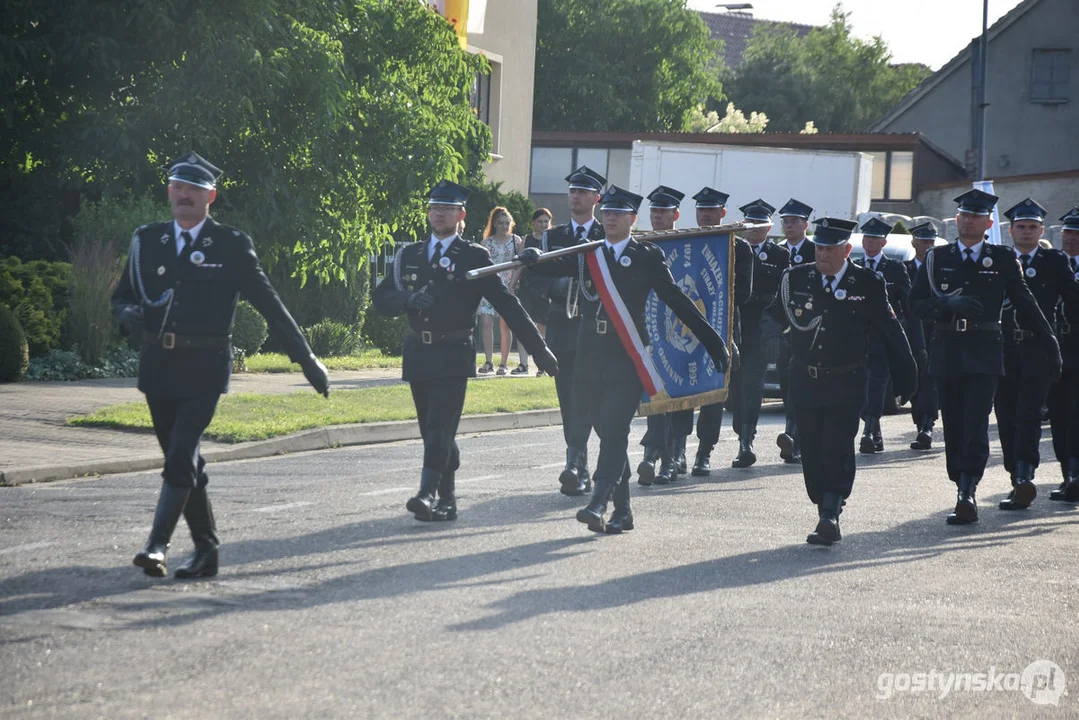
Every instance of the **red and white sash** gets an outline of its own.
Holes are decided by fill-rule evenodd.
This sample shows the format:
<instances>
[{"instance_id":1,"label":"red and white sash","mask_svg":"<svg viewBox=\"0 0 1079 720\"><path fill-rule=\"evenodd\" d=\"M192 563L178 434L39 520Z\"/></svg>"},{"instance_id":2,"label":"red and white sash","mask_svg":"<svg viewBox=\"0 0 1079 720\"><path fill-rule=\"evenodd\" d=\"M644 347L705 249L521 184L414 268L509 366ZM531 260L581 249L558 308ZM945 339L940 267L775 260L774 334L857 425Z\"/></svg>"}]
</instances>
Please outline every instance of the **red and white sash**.
<instances>
[{"instance_id":1,"label":"red and white sash","mask_svg":"<svg viewBox=\"0 0 1079 720\"><path fill-rule=\"evenodd\" d=\"M594 281L603 306L634 366L646 394L650 399L665 389L663 381L653 361L646 345L642 340L631 315L614 283L603 250L605 246L599 246L592 252L586 253L585 257L589 270Z\"/></svg>"}]
</instances>

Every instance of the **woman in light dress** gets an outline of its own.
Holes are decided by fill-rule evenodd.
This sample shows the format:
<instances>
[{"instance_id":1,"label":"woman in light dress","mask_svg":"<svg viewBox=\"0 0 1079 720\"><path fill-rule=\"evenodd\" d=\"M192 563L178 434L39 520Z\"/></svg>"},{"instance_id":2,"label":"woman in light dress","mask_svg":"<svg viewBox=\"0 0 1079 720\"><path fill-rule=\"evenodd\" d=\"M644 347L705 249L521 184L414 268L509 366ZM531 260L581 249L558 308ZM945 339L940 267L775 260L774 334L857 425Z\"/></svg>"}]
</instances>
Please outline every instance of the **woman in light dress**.
<instances>
[{"instance_id":1,"label":"woman in light dress","mask_svg":"<svg viewBox=\"0 0 1079 720\"><path fill-rule=\"evenodd\" d=\"M489 250L493 263L497 264L511 261L523 247L523 240L513 233L515 222L507 208L498 205L491 211L484 233L483 245ZM498 317L497 313L484 297L481 301L478 311L482 320L482 334L486 363L478 369L479 373L489 373L493 371L494 322L497 317L500 323L500 336L501 364L497 371L498 376L507 374L507 366L511 343L511 334L508 326L504 320ZM516 290L509 285L515 273L510 270L498 273L502 280L512 292ZM526 355L512 374L524 374L528 372Z\"/></svg>"}]
</instances>

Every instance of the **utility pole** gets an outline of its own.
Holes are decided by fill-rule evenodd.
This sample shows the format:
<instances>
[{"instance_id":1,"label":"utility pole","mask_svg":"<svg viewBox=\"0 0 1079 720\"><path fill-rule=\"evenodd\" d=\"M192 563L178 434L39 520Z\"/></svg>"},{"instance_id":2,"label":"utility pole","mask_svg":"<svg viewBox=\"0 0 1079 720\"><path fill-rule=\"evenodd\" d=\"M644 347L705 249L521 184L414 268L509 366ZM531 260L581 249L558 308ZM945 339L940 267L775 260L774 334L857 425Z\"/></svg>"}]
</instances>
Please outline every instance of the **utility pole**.
<instances>
[{"instance_id":1,"label":"utility pole","mask_svg":"<svg viewBox=\"0 0 1079 720\"><path fill-rule=\"evenodd\" d=\"M977 160L975 180L980 181L985 180L986 152L986 110L988 106L987 97L987 57L988 35L988 0L983 0L983 25L979 49L979 85L977 107Z\"/></svg>"}]
</instances>

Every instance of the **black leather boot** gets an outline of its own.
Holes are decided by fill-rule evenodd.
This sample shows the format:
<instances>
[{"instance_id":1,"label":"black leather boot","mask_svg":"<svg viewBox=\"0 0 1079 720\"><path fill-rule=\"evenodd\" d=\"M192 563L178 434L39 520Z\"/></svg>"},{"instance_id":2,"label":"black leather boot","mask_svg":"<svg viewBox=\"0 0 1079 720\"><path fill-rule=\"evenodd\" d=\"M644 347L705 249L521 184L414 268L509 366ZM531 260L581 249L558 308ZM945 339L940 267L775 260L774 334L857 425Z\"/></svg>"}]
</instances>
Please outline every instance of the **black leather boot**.
<instances>
[{"instance_id":1,"label":"black leather boot","mask_svg":"<svg viewBox=\"0 0 1079 720\"><path fill-rule=\"evenodd\" d=\"M218 552L219 540L216 534L216 525L206 488L202 486L192 490L183 511L183 515L189 526L195 549L194 553L175 571L174 576L179 579L215 576L218 572L219 550Z\"/></svg>"},{"instance_id":2,"label":"black leather boot","mask_svg":"<svg viewBox=\"0 0 1079 720\"><path fill-rule=\"evenodd\" d=\"M154 577L165 577L167 573L166 559L171 537L188 501L191 488L180 487L163 482L155 512L152 529L146 547L134 556L133 565L143 568L145 574Z\"/></svg>"},{"instance_id":3,"label":"black leather boot","mask_svg":"<svg viewBox=\"0 0 1079 720\"><path fill-rule=\"evenodd\" d=\"M1050 494L1050 500L1058 501L1075 502L1079 501L1079 458L1069 457L1063 464L1064 480L1057 489L1053 490Z\"/></svg>"},{"instance_id":4,"label":"black leather boot","mask_svg":"<svg viewBox=\"0 0 1079 720\"><path fill-rule=\"evenodd\" d=\"M753 442L755 434L755 427L748 425L743 425L739 441L739 452L737 457L732 463L732 467L737 468L747 468L753 465L756 461L756 457L753 447Z\"/></svg>"},{"instance_id":5,"label":"black leather boot","mask_svg":"<svg viewBox=\"0 0 1079 720\"><path fill-rule=\"evenodd\" d=\"M819 514L819 521L814 531L807 536L807 543L817 545L829 546L842 539L839 524L839 518L844 502L839 493L825 492L818 506Z\"/></svg>"},{"instance_id":6,"label":"black leather boot","mask_svg":"<svg viewBox=\"0 0 1079 720\"><path fill-rule=\"evenodd\" d=\"M637 467L638 483L643 486L649 486L654 483L656 476L656 463L660 460L662 453L661 449L652 447L646 446L644 452L644 457Z\"/></svg>"},{"instance_id":7,"label":"black leather boot","mask_svg":"<svg viewBox=\"0 0 1079 720\"><path fill-rule=\"evenodd\" d=\"M687 440L686 436L677 436L674 441L674 448L673 457L675 464L675 471L680 474L687 474L686 445Z\"/></svg>"},{"instance_id":8,"label":"black leather boot","mask_svg":"<svg viewBox=\"0 0 1079 720\"><path fill-rule=\"evenodd\" d=\"M589 493L592 488L592 482L590 473L588 469L588 450L586 445L581 450L578 456L578 495L584 495Z\"/></svg>"},{"instance_id":9,"label":"black leather boot","mask_svg":"<svg viewBox=\"0 0 1079 720\"><path fill-rule=\"evenodd\" d=\"M587 506L577 511L576 518L579 522L587 524L590 530L599 533L605 532L605 522L604 517L606 510L607 503L621 478L612 479L596 477L594 484L591 499Z\"/></svg>"},{"instance_id":10,"label":"black leather boot","mask_svg":"<svg viewBox=\"0 0 1079 720\"><path fill-rule=\"evenodd\" d=\"M975 496L976 492L977 480L966 474L961 474L958 486L956 509L947 518L947 524L956 525L974 524L978 522L978 514Z\"/></svg>"},{"instance_id":11,"label":"black leather boot","mask_svg":"<svg viewBox=\"0 0 1079 720\"><path fill-rule=\"evenodd\" d=\"M875 447L872 426L872 417L867 417L864 422L863 431L859 445L859 453L866 454L871 454L875 453Z\"/></svg>"},{"instance_id":12,"label":"black leather boot","mask_svg":"<svg viewBox=\"0 0 1079 720\"><path fill-rule=\"evenodd\" d=\"M797 424L793 417L788 417L786 420L785 431L778 436L776 441L777 445L780 449L780 456L783 461L788 464L801 464L800 450L797 435Z\"/></svg>"},{"instance_id":13,"label":"black leather boot","mask_svg":"<svg viewBox=\"0 0 1079 720\"><path fill-rule=\"evenodd\" d=\"M435 495L441 480L441 473L429 468L423 468L421 475L421 482L418 494L407 501L406 509L414 514L417 520L432 522L436 503Z\"/></svg>"},{"instance_id":14,"label":"black leather boot","mask_svg":"<svg viewBox=\"0 0 1079 720\"><path fill-rule=\"evenodd\" d=\"M455 494L455 470L443 472L438 491L438 502L432 513L434 521L452 521L457 519L457 510Z\"/></svg>"},{"instance_id":15,"label":"black leather boot","mask_svg":"<svg viewBox=\"0 0 1079 720\"><path fill-rule=\"evenodd\" d=\"M874 451L876 453L882 453L884 449L881 426L879 417L873 417L872 419L873 429L872 436Z\"/></svg>"},{"instance_id":16,"label":"black leather boot","mask_svg":"<svg viewBox=\"0 0 1079 720\"><path fill-rule=\"evenodd\" d=\"M1016 469L1013 480L1013 488L1007 497L999 503L998 508L1004 510L1019 510L1028 508L1037 495L1037 488L1033 482L1034 468L1030 463L1020 461L1016 463Z\"/></svg>"},{"instance_id":17,"label":"black leather boot","mask_svg":"<svg viewBox=\"0 0 1079 720\"><path fill-rule=\"evenodd\" d=\"M559 481L561 485L560 492L565 495L572 496L579 496L583 494L582 485L585 483L582 477L580 468L587 463L582 463L580 450L569 446L566 451L566 465L559 477Z\"/></svg>"},{"instance_id":18,"label":"black leather boot","mask_svg":"<svg viewBox=\"0 0 1079 720\"><path fill-rule=\"evenodd\" d=\"M605 532L609 534L619 534L625 531L633 530L634 526L632 513L630 505L630 491L629 484L624 478L616 487L612 496L614 509L610 518L605 527Z\"/></svg>"},{"instance_id":19,"label":"black leather boot","mask_svg":"<svg viewBox=\"0 0 1079 720\"><path fill-rule=\"evenodd\" d=\"M692 470L692 476L702 477L710 475L710 455L714 445L699 443Z\"/></svg>"},{"instance_id":20,"label":"black leather boot","mask_svg":"<svg viewBox=\"0 0 1079 720\"><path fill-rule=\"evenodd\" d=\"M932 438L933 420L926 416L918 426L918 433L915 440L910 444L910 448L916 450L928 450L932 448Z\"/></svg>"},{"instance_id":21,"label":"black leather boot","mask_svg":"<svg viewBox=\"0 0 1079 720\"><path fill-rule=\"evenodd\" d=\"M655 478L654 482L658 485L666 485L674 482L677 478L677 466L671 453L664 452L661 457L661 462L660 469Z\"/></svg>"}]
</instances>

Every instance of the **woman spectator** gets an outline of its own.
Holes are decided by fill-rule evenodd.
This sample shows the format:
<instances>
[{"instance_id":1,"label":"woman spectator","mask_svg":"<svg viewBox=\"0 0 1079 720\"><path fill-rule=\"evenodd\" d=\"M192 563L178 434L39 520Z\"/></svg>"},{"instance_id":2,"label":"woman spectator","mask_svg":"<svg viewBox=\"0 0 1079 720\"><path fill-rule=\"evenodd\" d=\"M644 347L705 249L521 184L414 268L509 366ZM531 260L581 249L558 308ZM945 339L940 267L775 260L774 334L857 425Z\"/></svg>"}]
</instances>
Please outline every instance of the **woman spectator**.
<instances>
[{"instance_id":1,"label":"woman spectator","mask_svg":"<svg viewBox=\"0 0 1079 720\"><path fill-rule=\"evenodd\" d=\"M484 233L483 244L490 253L493 263L497 264L511 261L523 247L522 239L513 233L515 222L507 208L499 206L492 209ZM493 340L494 319L498 316L494 308L483 298L478 311L482 319L482 331L486 363L477 370L481 373L492 372ZM507 374L507 365L511 342L511 334L506 321L500 318L500 336L501 364L497 372L498 376ZM515 288L510 284L514 271L510 270L498 273L502 280L513 293ZM527 368L526 361L521 364Z\"/></svg>"},{"instance_id":2,"label":"woman spectator","mask_svg":"<svg viewBox=\"0 0 1079 720\"><path fill-rule=\"evenodd\" d=\"M524 268L516 269L510 280L510 288L516 287L519 281L518 297L523 307L535 323L541 335L545 335L545 324L549 309L549 291L550 279L528 271ZM539 208L532 214L531 223L532 232L525 238L524 246L542 249L542 237L551 225L553 217L551 211L545 208ZM527 352L518 341L518 350L521 363L511 374L525 374L529 372ZM537 376L543 376L543 371L538 369Z\"/></svg>"}]
</instances>

